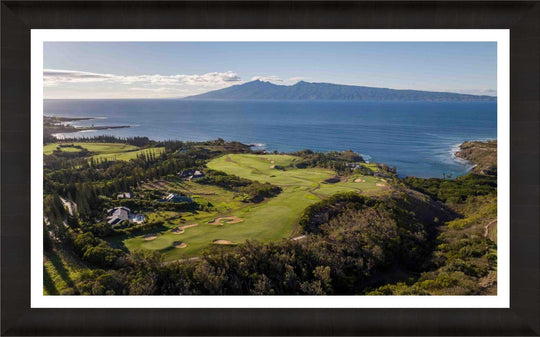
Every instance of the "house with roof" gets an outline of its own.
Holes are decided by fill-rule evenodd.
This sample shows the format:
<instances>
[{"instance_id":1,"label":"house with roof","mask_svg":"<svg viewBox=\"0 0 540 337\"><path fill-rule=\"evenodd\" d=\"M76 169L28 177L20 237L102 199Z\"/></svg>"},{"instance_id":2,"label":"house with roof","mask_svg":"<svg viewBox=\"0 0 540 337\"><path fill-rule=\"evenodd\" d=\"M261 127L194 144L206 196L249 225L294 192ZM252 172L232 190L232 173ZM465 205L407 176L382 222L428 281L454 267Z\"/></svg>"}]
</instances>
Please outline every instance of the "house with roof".
<instances>
[{"instance_id":1,"label":"house with roof","mask_svg":"<svg viewBox=\"0 0 540 337\"><path fill-rule=\"evenodd\" d=\"M125 192L121 193L117 195L117 199L131 199L133 196L133 194L129 192Z\"/></svg>"},{"instance_id":2,"label":"house with roof","mask_svg":"<svg viewBox=\"0 0 540 337\"><path fill-rule=\"evenodd\" d=\"M187 181L199 179L205 177L205 176L204 172L199 170L189 169L190 170L185 170L177 174L179 178Z\"/></svg>"},{"instance_id":3,"label":"house with roof","mask_svg":"<svg viewBox=\"0 0 540 337\"><path fill-rule=\"evenodd\" d=\"M124 206L120 206L107 211L107 221L111 226L116 227L123 225L127 223L143 223L145 218L144 215L136 214L132 213L130 209Z\"/></svg>"},{"instance_id":4,"label":"house with roof","mask_svg":"<svg viewBox=\"0 0 540 337\"><path fill-rule=\"evenodd\" d=\"M163 198L164 199L160 199L157 201L164 202L173 202L177 203L184 202L193 202L193 199L189 198L190 197L179 195L174 193L170 193Z\"/></svg>"}]
</instances>

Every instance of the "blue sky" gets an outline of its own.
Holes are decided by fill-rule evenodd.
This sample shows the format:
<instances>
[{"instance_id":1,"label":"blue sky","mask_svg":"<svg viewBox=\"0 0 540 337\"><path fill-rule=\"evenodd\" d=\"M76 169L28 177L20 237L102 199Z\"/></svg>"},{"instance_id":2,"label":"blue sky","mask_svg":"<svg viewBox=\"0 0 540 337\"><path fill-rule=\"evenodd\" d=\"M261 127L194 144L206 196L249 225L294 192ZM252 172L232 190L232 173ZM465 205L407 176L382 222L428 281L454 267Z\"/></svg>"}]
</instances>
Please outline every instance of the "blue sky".
<instances>
[{"instance_id":1,"label":"blue sky","mask_svg":"<svg viewBox=\"0 0 540 337\"><path fill-rule=\"evenodd\" d=\"M496 43L492 42L328 42L265 42L261 43L245 42L203 42L199 43L173 42L45 42L44 47L44 98L152 98L183 97L246 82L255 79L266 80L276 84L292 85L299 80L379 87L496 95L497 62Z\"/></svg>"}]
</instances>

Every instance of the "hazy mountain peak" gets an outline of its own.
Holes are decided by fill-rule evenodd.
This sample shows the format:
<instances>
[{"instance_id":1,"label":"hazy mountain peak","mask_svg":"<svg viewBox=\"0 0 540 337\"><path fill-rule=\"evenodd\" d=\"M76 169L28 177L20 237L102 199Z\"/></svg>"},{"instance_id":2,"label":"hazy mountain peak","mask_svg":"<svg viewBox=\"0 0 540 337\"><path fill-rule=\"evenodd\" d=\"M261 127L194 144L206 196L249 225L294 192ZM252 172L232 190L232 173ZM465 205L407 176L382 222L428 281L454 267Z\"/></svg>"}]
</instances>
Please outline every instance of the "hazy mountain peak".
<instances>
[{"instance_id":1,"label":"hazy mountain peak","mask_svg":"<svg viewBox=\"0 0 540 337\"><path fill-rule=\"evenodd\" d=\"M279 85L257 79L252 81L218 90L208 92L203 94L187 97L185 99L206 100L220 99L223 100L343 100L388 101L496 101L496 97L472 95L443 92L434 92L414 90L401 90L360 86L332 84L333 83L317 83L300 81L293 85Z\"/></svg>"}]
</instances>

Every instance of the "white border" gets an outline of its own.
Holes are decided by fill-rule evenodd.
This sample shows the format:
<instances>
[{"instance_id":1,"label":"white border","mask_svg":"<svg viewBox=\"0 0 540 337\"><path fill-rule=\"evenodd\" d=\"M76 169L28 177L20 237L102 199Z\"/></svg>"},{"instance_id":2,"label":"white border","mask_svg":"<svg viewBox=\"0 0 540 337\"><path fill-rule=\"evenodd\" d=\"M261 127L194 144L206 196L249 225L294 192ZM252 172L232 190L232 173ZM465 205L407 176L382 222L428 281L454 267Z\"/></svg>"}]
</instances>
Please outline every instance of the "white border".
<instances>
[{"instance_id":1,"label":"white border","mask_svg":"<svg viewBox=\"0 0 540 337\"><path fill-rule=\"evenodd\" d=\"M31 308L38 308L442 308L510 308L509 233L510 219L509 215L510 147L509 128L510 124L509 69L509 30L317 30L119 30L31 30ZM43 123L43 45L45 41L210 41L221 42L230 41L263 42L267 41L296 42L318 41L325 42L352 41L403 42L423 41L438 42L446 41L475 42L484 41L497 42L498 148L498 295L494 296L180 296L43 296L43 245L42 234L43 212L43 168L42 155Z\"/></svg>"}]
</instances>

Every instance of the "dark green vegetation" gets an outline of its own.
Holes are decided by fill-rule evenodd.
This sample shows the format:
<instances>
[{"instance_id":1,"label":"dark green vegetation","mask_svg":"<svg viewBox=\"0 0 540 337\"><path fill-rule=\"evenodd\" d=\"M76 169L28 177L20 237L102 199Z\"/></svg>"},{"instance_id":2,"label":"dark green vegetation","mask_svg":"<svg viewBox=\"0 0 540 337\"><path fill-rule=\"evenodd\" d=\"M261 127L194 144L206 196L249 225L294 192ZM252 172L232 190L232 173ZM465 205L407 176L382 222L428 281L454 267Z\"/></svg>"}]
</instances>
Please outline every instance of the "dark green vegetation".
<instances>
[{"instance_id":1,"label":"dark green vegetation","mask_svg":"<svg viewBox=\"0 0 540 337\"><path fill-rule=\"evenodd\" d=\"M382 101L496 101L496 97L488 96L481 96L442 92L434 92L411 90L398 90L392 89L322 83L312 83L301 81L292 86L278 85L258 80L246 83L185 98L202 100L207 99L227 99L231 100L250 99L293 100L359 100Z\"/></svg>"},{"instance_id":2,"label":"dark green vegetation","mask_svg":"<svg viewBox=\"0 0 540 337\"><path fill-rule=\"evenodd\" d=\"M384 165L364 163L362 157L350 151L321 154L307 150L288 155L255 153L243 144L220 140L201 143L188 143L176 141L158 142L143 138L121 139L102 137L90 139L57 141L45 145L44 168L45 253L44 272L44 289L47 294L385 294L493 294L496 289L496 177L472 173L456 179L398 179L394 169ZM121 205L146 216L145 221L112 228L105 219L106 210ZM176 174L187 169L197 169L205 172L205 178L186 182ZM174 203L159 201L168 193L189 196L192 201ZM130 198L116 197L125 192L133 193ZM218 238L221 245L211 243Z\"/></svg>"},{"instance_id":3,"label":"dark green vegetation","mask_svg":"<svg viewBox=\"0 0 540 337\"><path fill-rule=\"evenodd\" d=\"M467 294L492 295L497 293L497 197L496 152L495 142L480 142L466 143L463 147L475 155L466 159L480 158L478 166L489 167L489 171L478 170L479 174L473 172L453 180L433 178L429 179L409 178L405 179L406 184L433 197L444 202L451 209L457 213L457 217L439 228L440 233L435 242L437 246L431 257L433 268L421 274L420 277L393 284L389 284L372 290L367 294L380 295L402 295L417 294L450 295ZM490 155L483 155L488 147Z\"/></svg>"}]
</instances>

